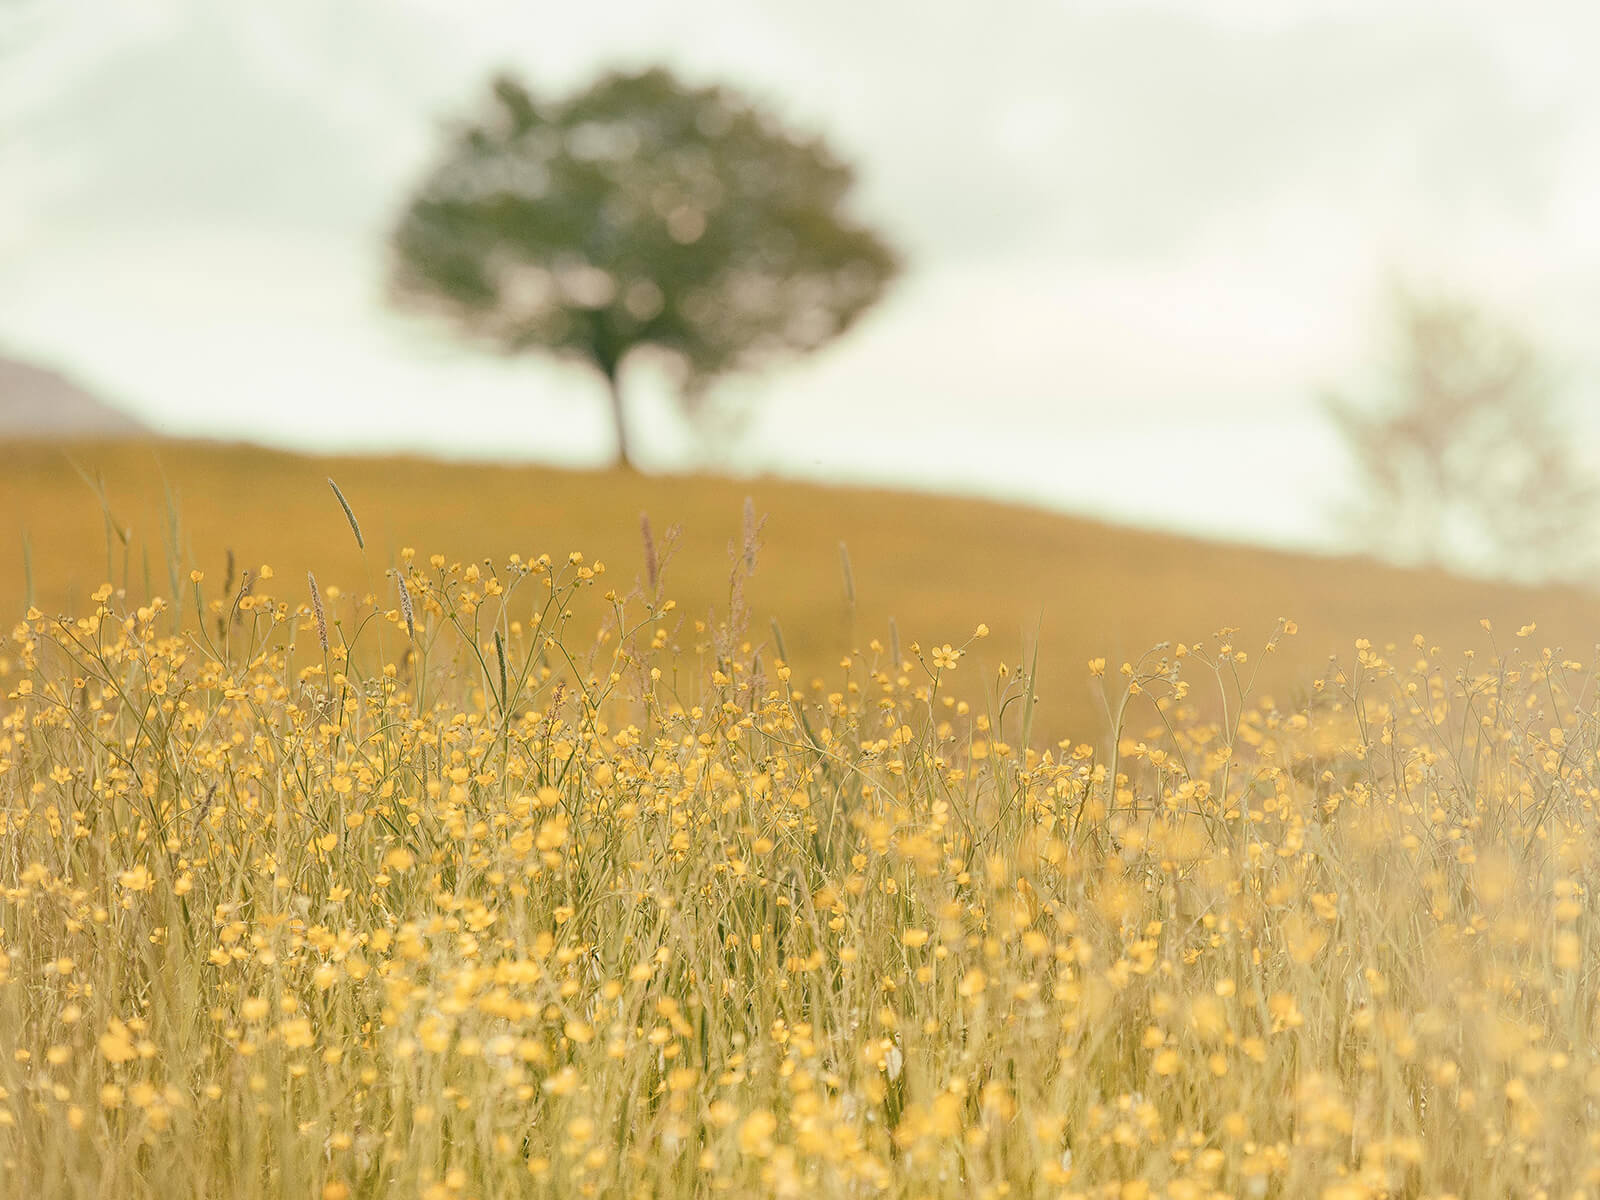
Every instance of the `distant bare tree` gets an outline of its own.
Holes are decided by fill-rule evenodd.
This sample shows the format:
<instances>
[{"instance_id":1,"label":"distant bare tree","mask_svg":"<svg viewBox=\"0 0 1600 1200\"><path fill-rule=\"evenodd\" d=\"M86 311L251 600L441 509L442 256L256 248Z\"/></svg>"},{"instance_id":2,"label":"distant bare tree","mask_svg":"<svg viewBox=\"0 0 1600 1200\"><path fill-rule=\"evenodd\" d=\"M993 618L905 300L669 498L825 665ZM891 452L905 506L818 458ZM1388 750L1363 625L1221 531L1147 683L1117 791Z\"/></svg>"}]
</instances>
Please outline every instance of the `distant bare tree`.
<instances>
[{"instance_id":1,"label":"distant bare tree","mask_svg":"<svg viewBox=\"0 0 1600 1200\"><path fill-rule=\"evenodd\" d=\"M1538 349L1520 332L1465 301L1401 289L1392 298L1394 342L1381 395L1361 404L1333 395L1326 400L1328 411L1345 437L1362 474L1362 496L1347 516L1354 532L1373 550L1399 560L1535 580L1576 580L1594 577L1598 488L1573 452L1574 432L1562 419L1553 382Z\"/></svg>"}]
</instances>

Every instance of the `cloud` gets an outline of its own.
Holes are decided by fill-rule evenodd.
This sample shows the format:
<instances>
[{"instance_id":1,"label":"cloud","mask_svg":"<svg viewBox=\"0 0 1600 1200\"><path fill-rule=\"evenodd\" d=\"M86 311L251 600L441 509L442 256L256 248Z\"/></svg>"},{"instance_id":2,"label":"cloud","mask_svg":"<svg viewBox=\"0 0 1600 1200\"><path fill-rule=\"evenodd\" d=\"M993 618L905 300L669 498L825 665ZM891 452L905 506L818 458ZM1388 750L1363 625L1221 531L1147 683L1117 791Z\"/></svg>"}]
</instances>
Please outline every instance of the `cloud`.
<instances>
[{"instance_id":1,"label":"cloud","mask_svg":"<svg viewBox=\"0 0 1600 1200\"><path fill-rule=\"evenodd\" d=\"M55 188L48 211L35 211L41 238L59 231L124 230L131 238L164 228L181 232L197 223L253 230L272 228L364 233L391 202L397 161L407 158L419 115L404 102L407 74L419 64L399 18L385 21L378 5L309 6L302 0L218 5L186 1L156 6L142 23L121 25L113 35L94 27L97 6L83 5L77 18L49 29L58 64L53 89L37 86L14 124L20 125L36 167L71 174L72 188Z\"/></svg>"},{"instance_id":2,"label":"cloud","mask_svg":"<svg viewBox=\"0 0 1600 1200\"><path fill-rule=\"evenodd\" d=\"M1520 95L1505 55L1476 25L1401 7L1378 25L1366 10L1240 27L1253 6L1232 5L1233 21L1132 4L1101 7L1015 0L980 23L956 8L819 0L811 5L685 0L666 18L656 4L635 0L559 13L488 2L465 22L456 6L277 0L223 5L174 0L66 84L31 140L85 167L60 213L104 226L199 220L347 229L380 223L428 147L436 121L468 104L489 69L520 64L537 87L566 88L604 64L668 59L695 76L735 79L842 145L862 166L865 205L923 260L1046 253L1077 258L1162 257L1284 206L1319 205L1335 219L1368 223L1531 219L1546 199L1566 128L1559 114Z\"/></svg>"}]
</instances>

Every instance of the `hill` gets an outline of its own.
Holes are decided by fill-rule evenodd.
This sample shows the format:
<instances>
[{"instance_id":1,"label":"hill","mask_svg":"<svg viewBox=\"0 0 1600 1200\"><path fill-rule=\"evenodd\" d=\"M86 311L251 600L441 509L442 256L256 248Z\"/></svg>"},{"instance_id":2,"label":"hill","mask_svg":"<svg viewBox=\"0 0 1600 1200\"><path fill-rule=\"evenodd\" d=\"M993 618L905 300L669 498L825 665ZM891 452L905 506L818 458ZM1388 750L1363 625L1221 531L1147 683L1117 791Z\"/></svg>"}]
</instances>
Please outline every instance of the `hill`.
<instances>
[{"instance_id":1,"label":"hill","mask_svg":"<svg viewBox=\"0 0 1600 1200\"><path fill-rule=\"evenodd\" d=\"M1300 632L1261 665L1266 689L1302 687L1335 653L1350 659L1355 637L1404 642L1417 633L1450 648L1488 647L1479 619L1491 618L1502 644L1525 622L1538 621L1536 641L1586 659L1595 639L1596 599L1573 589L1534 590L1387 567L1363 560L1297 555L1120 528L1028 508L962 499L785 482L451 463L415 458L311 457L241 446L172 442L13 444L0 450L0 614L19 614L27 592L46 611L83 610L90 590L107 579L171 596L168 546L176 542L215 584L231 549L242 567L269 563L284 581L280 595L296 595L306 570L347 590L385 588L383 572L404 545L466 561L579 551L607 562L612 585L624 591L643 573L639 514L648 512L659 543L674 524L683 530L664 571L665 589L688 618L729 608L730 551L741 540L745 497L763 520L758 568L748 590L752 640L770 641L768 616L778 618L796 671L839 685L841 655L887 635L892 617L904 644L962 643L981 620L994 630L956 672L968 695L992 688L1001 662L1015 666L1039 638L1043 729L1088 736L1104 723L1085 661L1103 655L1115 667L1163 640L1196 642L1224 626L1239 626L1238 648L1258 652L1281 615L1295 618ZM324 477L335 477L360 518L368 549L358 552ZM847 545L855 603L848 597L839 543ZM84 476L101 481L111 522ZM132 531L126 544L107 535L110 524Z\"/></svg>"},{"instance_id":2,"label":"hill","mask_svg":"<svg viewBox=\"0 0 1600 1200\"><path fill-rule=\"evenodd\" d=\"M9 439L108 437L128 437L149 434L144 426L57 372L19 360L0 356L0 438Z\"/></svg>"}]
</instances>

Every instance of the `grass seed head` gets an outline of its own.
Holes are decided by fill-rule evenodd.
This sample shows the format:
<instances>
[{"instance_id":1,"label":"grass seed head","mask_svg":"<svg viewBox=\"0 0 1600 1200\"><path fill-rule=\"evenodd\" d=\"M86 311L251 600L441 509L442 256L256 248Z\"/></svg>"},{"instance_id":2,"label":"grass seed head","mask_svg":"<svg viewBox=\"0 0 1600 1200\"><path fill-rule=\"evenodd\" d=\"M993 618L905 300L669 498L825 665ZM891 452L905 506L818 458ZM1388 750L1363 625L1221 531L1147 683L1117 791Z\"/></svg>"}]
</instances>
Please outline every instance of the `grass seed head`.
<instances>
[{"instance_id":1,"label":"grass seed head","mask_svg":"<svg viewBox=\"0 0 1600 1200\"><path fill-rule=\"evenodd\" d=\"M308 571L307 576L311 599L311 605L320 646L324 654L328 653L330 646L326 619L321 592L314 573Z\"/></svg>"},{"instance_id":2,"label":"grass seed head","mask_svg":"<svg viewBox=\"0 0 1600 1200\"><path fill-rule=\"evenodd\" d=\"M359 524L351 506L339 487L331 477L327 477L327 481L347 519L356 541L358 549L364 549L364 540Z\"/></svg>"}]
</instances>

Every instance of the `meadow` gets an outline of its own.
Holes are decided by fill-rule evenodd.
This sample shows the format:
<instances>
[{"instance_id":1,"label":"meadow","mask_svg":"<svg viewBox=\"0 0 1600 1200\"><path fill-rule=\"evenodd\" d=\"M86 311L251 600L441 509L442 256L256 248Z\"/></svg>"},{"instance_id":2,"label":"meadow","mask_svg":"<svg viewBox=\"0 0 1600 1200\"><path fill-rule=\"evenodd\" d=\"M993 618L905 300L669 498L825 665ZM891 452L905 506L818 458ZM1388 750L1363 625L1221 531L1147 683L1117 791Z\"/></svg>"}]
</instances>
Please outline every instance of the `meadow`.
<instances>
[{"instance_id":1,"label":"meadow","mask_svg":"<svg viewBox=\"0 0 1600 1200\"><path fill-rule=\"evenodd\" d=\"M1024 507L952 497L753 479L571 471L408 458L310 457L250 447L178 442L0 445L0 610L14 616L33 603L45 612L83 614L92 590L109 580L136 600L177 594L191 566L203 569L216 588L266 564L282 572L307 570L351 592L377 591L405 545L468 562L580 550L609 563L628 587L643 577L640 514L647 513L681 614L714 621L731 606L731 549L743 543L747 501L768 551L742 587L757 644L771 643L776 619L788 659L809 683L873 637L941 643L960 639L981 620L996 632L984 653L986 671L1039 657L1037 721L1051 738L1100 739L1108 718L1082 667L1091 658L1131 662L1162 641L1194 641L1225 627L1238 628L1244 644L1264 644L1281 616L1293 616L1300 628L1294 657L1256 663L1262 688L1287 703L1332 656L1350 653L1358 636L1383 646L1415 637L1462 649L1479 644L1481 619L1512 630L1536 619L1544 639L1585 652L1597 642L1595 597L1567 589L1532 589L1456 579L1437 571L1392 569L1363 559L1287 554L1123 528ZM324 481L336 478L363 521L366 551L354 546ZM1247 462L1217 468L1248 472Z\"/></svg>"},{"instance_id":2,"label":"meadow","mask_svg":"<svg viewBox=\"0 0 1600 1200\"><path fill-rule=\"evenodd\" d=\"M0 1196L414 1197L585 1196L1560 1197L1600 1194L1595 815L1600 759L1593 655L1556 640L1584 627L1586 598L1133 534L999 506L775 485L582 476L412 462L317 461L241 449L163 448L171 513L143 446L75 449L101 500L48 448L7 450L6 501L33 525L1 552L13 598L0 667Z\"/></svg>"}]
</instances>

